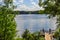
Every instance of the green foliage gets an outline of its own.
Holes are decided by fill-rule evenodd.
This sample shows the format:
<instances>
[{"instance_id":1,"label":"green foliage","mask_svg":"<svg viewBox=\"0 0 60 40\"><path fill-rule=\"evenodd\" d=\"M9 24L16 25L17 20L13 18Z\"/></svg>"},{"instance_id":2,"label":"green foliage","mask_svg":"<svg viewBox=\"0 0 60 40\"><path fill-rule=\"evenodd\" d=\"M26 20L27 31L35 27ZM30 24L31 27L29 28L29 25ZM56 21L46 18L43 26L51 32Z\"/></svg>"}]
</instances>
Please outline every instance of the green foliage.
<instances>
[{"instance_id":1,"label":"green foliage","mask_svg":"<svg viewBox=\"0 0 60 40\"><path fill-rule=\"evenodd\" d=\"M44 1L43 0L39 0L40 3L38 4L45 9L43 10L44 11L44 14L48 13L47 14L49 14L54 17L55 15L59 15L60 14L60 1L59 0L44 0ZM43 1L43 2L42 1Z\"/></svg>"},{"instance_id":2,"label":"green foliage","mask_svg":"<svg viewBox=\"0 0 60 40\"><path fill-rule=\"evenodd\" d=\"M9 8L9 4L12 3L12 0L4 0L4 3L7 5L3 6L0 6L0 40L14 40L16 36L16 23L14 18L17 12L15 12L11 9Z\"/></svg>"},{"instance_id":3,"label":"green foliage","mask_svg":"<svg viewBox=\"0 0 60 40\"><path fill-rule=\"evenodd\" d=\"M8 3L8 4L13 2L13 0L4 0L4 3Z\"/></svg>"},{"instance_id":4,"label":"green foliage","mask_svg":"<svg viewBox=\"0 0 60 40\"><path fill-rule=\"evenodd\" d=\"M60 38L60 31L59 30L60 30L60 0L44 0L44 1L43 0L39 0L40 3L38 4L45 9L44 10L42 10L43 12L39 11L40 12L45 14L49 14L49 17L51 17L52 16L53 17L57 16L57 24L59 24L57 25L57 29L58 31L57 31L54 33L54 37L59 39ZM43 1L43 2L42 1Z\"/></svg>"},{"instance_id":5,"label":"green foliage","mask_svg":"<svg viewBox=\"0 0 60 40\"><path fill-rule=\"evenodd\" d=\"M22 38L25 40L44 40L44 37L40 35L40 32L30 33L29 30L26 29L22 35Z\"/></svg>"},{"instance_id":6,"label":"green foliage","mask_svg":"<svg viewBox=\"0 0 60 40\"><path fill-rule=\"evenodd\" d=\"M4 0L4 2L7 8L8 7L10 6L8 5L14 6L12 5L13 1L14 0Z\"/></svg>"},{"instance_id":7,"label":"green foliage","mask_svg":"<svg viewBox=\"0 0 60 40\"><path fill-rule=\"evenodd\" d=\"M58 15L57 22L58 23L56 31L54 34L54 37L58 39L60 38L60 15Z\"/></svg>"},{"instance_id":8,"label":"green foliage","mask_svg":"<svg viewBox=\"0 0 60 40\"><path fill-rule=\"evenodd\" d=\"M22 36L25 40L29 40L29 30L26 29Z\"/></svg>"},{"instance_id":9,"label":"green foliage","mask_svg":"<svg viewBox=\"0 0 60 40\"><path fill-rule=\"evenodd\" d=\"M14 40L14 38L16 35L16 23L14 19L15 16L14 11L10 10L12 9L7 8L4 6L5 7L0 7L0 40Z\"/></svg>"},{"instance_id":10,"label":"green foliage","mask_svg":"<svg viewBox=\"0 0 60 40\"><path fill-rule=\"evenodd\" d=\"M19 36L14 40L23 40L25 39L21 38Z\"/></svg>"},{"instance_id":11,"label":"green foliage","mask_svg":"<svg viewBox=\"0 0 60 40\"><path fill-rule=\"evenodd\" d=\"M59 27L55 33L54 32L54 37L59 40L60 40L60 29Z\"/></svg>"}]
</instances>

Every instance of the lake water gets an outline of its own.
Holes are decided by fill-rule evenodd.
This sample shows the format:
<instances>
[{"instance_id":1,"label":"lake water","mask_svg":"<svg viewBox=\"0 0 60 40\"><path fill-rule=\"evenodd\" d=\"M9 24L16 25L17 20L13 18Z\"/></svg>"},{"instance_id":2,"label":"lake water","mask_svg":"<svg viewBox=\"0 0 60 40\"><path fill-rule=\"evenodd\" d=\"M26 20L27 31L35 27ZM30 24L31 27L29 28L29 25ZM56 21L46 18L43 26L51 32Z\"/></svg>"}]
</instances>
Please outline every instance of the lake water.
<instances>
[{"instance_id":1,"label":"lake water","mask_svg":"<svg viewBox=\"0 0 60 40\"><path fill-rule=\"evenodd\" d=\"M44 27L45 30L49 30L50 29L55 30L56 28L56 23L55 25L56 21L56 18L53 18L49 19L47 15L34 14L20 14L22 15L17 15L15 18L17 25L17 30L19 30L18 34L19 32L20 36L24 31L26 29L30 30L30 32L33 32L42 30Z\"/></svg>"}]
</instances>

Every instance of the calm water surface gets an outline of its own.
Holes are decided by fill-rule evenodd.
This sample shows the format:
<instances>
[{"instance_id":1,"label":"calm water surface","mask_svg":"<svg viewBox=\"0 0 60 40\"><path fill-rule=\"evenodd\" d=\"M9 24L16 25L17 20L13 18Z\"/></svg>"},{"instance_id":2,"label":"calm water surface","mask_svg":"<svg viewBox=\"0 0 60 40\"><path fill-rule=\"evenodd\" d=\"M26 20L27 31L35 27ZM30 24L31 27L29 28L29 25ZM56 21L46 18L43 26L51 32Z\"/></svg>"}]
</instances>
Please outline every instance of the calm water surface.
<instances>
[{"instance_id":1,"label":"calm water surface","mask_svg":"<svg viewBox=\"0 0 60 40\"><path fill-rule=\"evenodd\" d=\"M22 15L17 15L15 18L17 25L17 30L19 30L19 32L17 33L22 34L25 29L29 29L31 33L32 32L39 31L43 29L43 27L46 31L47 30L51 28L53 30L55 30L56 26L55 21L56 23L56 18L53 18L49 19L47 15L43 15L35 14L20 14Z\"/></svg>"}]
</instances>

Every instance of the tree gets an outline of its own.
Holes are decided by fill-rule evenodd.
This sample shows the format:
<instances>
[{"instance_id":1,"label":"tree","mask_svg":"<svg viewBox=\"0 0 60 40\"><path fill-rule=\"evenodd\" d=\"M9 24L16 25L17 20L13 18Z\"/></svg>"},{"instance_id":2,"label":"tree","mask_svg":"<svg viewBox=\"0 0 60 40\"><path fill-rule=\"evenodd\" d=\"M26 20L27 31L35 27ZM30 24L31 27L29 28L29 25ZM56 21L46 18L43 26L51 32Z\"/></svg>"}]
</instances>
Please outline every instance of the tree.
<instances>
[{"instance_id":1,"label":"tree","mask_svg":"<svg viewBox=\"0 0 60 40\"><path fill-rule=\"evenodd\" d=\"M23 40L25 39L21 38L19 36L14 40Z\"/></svg>"},{"instance_id":2,"label":"tree","mask_svg":"<svg viewBox=\"0 0 60 40\"><path fill-rule=\"evenodd\" d=\"M15 36L16 32L16 24L14 19L15 15L13 11L9 9L8 9L5 7L1 7L0 10L1 8L0 13L0 34L3 39L1 40L13 40Z\"/></svg>"},{"instance_id":3,"label":"tree","mask_svg":"<svg viewBox=\"0 0 60 40\"><path fill-rule=\"evenodd\" d=\"M23 39L28 40L29 40L29 34L30 34L28 29L26 29L23 34L22 37Z\"/></svg>"},{"instance_id":4,"label":"tree","mask_svg":"<svg viewBox=\"0 0 60 40\"><path fill-rule=\"evenodd\" d=\"M40 32L35 32L37 33L33 35L36 35L34 36L34 40L44 40L43 34L42 36Z\"/></svg>"},{"instance_id":5,"label":"tree","mask_svg":"<svg viewBox=\"0 0 60 40\"><path fill-rule=\"evenodd\" d=\"M55 39L60 40L60 27L59 30L58 28L54 34L54 38L57 38Z\"/></svg>"},{"instance_id":6,"label":"tree","mask_svg":"<svg viewBox=\"0 0 60 40\"><path fill-rule=\"evenodd\" d=\"M9 8L9 5L13 6L12 3L13 5L13 0L4 0L4 2L7 8L8 6Z\"/></svg>"},{"instance_id":7,"label":"tree","mask_svg":"<svg viewBox=\"0 0 60 40\"><path fill-rule=\"evenodd\" d=\"M60 38L60 14L59 17L57 19L57 23L58 23L56 32L54 33L54 37L59 40Z\"/></svg>"},{"instance_id":8,"label":"tree","mask_svg":"<svg viewBox=\"0 0 60 40\"><path fill-rule=\"evenodd\" d=\"M44 37L40 35L40 32L32 32L34 33L28 32L30 31L26 29L22 35L22 38L25 40L44 40Z\"/></svg>"},{"instance_id":9,"label":"tree","mask_svg":"<svg viewBox=\"0 0 60 40\"><path fill-rule=\"evenodd\" d=\"M59 30L60 28L60 0L46 0L42 1L44 0L39 0L40 3L38 4L45 9L38 12L45 14L49 14L49 17L53 17L57 16L57 25L58 23L57 28L56 30ZM59 38L60 37L59 34L60 36L60 31L56 31L55 33L55 36L57 33L57 37L55 38Z\"/></svg>"},{"instance_id":10,"label":"tree","mask_svg":"<svg viewBox=\"0 0 60 40\"><path fill-rule=\"evenodd\" d=\"M51 16L55 16L60 14L60 0L44 0L44 1L43 0L39 0L40 3L38 4L45 9L43 11L45 14L50 14ZM42 1L43 1L43 2Z\"/></svg>"},{"instance_id":11,"label":"tree","mask_svg":"<svg viewBox=\"0 0 60 40\"><path fill-rule=\"evenodd\" d=\"M14 40L14 39L16 35L16 23L14 18L15 18L17 12L13 11L13 9L10 9L8 5L13 2L10 0L4 0L5 6L0 6L0 40ZM8 4L7 5L7 3L8 3Z\"/></svg>"}]
</instances>

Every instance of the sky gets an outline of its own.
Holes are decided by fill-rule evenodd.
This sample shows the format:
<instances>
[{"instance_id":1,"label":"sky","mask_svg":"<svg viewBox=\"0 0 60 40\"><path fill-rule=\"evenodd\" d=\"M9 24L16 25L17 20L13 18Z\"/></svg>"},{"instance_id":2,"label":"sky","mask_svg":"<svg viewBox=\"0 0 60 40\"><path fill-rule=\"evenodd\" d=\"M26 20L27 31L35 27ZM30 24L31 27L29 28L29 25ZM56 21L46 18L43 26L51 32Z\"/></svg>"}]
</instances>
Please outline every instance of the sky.
<instances>
[{"instance_id":1,"label":"sky","mask_svg":"<svg viewBox=\"0 0 60 40\"><path fill-rule=\"evenodd\" d=\"M32 11L43 10L43 8L38 5L39 1L40 0L13 0L13 4L18 7L13 10L24 11ZM0 0L0 4L3 4L3 2L4 1Z\"/></svg>"},{"instance_id":2,"label":"sky","mask_svg":"<svg viewBox=\"0 0 60 40\"><path fill-rule=\"evenodd\" d=\"M0 4L3 4L2 0L0 0Z\"/></svg>"},{"instance_id":3,"label":"sky","mask_svg":"<svg viewBox=\"0 0 60 40\"><path fill-rule=\"evenodd\" d=\"M53 18L49 19L47 15L43 15L35 14L25 14L21 15L17 15L15 19L17 24L17 30L19 30L18 34L19 32L20 36L24 31L25 29L29 29L31 31L29 32L34 32L42 30L44 27L45 30L49 30L51 28L53 30L57 29L56 28L56 23L55 25L56 21L56 18Z\"/></svg>"},{"instance_id":4,"label":"sky","mask_svg":"<svg viewBox=\"0 0 60 40\"><path fill-rule=\"evenodd\" d=\"M43 10L43 8L38 5L39 1L40 0L14 0L14 5L17 5L17 8L14 10L25 11L32 11Z\"/></svg>"}]
</instances>

